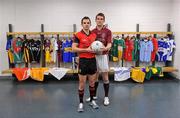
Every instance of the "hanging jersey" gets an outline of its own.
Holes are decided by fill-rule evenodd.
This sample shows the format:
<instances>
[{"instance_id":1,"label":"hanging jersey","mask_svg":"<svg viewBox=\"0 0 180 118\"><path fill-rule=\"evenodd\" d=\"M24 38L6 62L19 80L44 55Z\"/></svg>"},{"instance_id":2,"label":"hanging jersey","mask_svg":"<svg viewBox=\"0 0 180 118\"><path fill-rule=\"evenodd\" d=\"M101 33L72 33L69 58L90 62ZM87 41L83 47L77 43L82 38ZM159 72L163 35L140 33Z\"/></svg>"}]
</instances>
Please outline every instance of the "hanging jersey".
<instances>
[{"instance_id":1,"label":"hanging jersey","mask_svg":"<svg viewBox=\"0 0 180 118\"><path fill-rule=\"evenodd\" d=\"M63 54L63 61L64 63L68 63L69 61L69 44L68 40L64 40L62 44Z\"/></svg>"},{"instance_id":2,"label":"hanging jersey","mask_svg":"<svg viewBox=\"0 0 180 118\"><path fill-rule=\"evenodd\" d=\"M28 42L28 48L29 52L30 62L35 61L35 56L33 52L34 42L33 38L32 40L31 38Z\"/></svg>"},{"instance_id":3,"label":"hanging jersey","mask_svg":"<svg viewBox=\"0 0 180 118\"><path fill-rule=\"evenodd\" d=\"M23 61L23 56L22 43L22 39L18 37L19 38L13 39L12 46L13 51L14 61L15 63L19 63L23 62L22 59Z\"/></svg>"},{"instance_id":4,"label":"hanging jersey","mask_svg":"<svg viewBox=\"0 0 180 118\"><path fill-rule=\"evenodd\" d=\"M45 55L46 63L50 63L52 60L50 52L50 50L46 48L45 53Z\"/></svg>"},{"instance_id":5,"label":"hanging jersey","mask_svg":"<svg viewBox=\"0 0 180 118\"><path fill-rule=\"evenodd\" d=\"M18 81L22 81L28 79L30 76L30 69L26 68L13 68L12 70L18 80Z\"/></svg>"},{"instance_id":6,"label":"hanging jersey","mask_svg":"<svg viewBox=\"0 0 180 118\"><path fill-rule=\"evenodd\" d=\"M121 68L118 67L116 68L114 68L114 81L124 81L130 78L130 68L124 67L119 67Z\"/></svg>"},{"instance_id":7,"label":"hanging jersey","mask_svg":"<svg viewBox=\"0 0 180 118\"><path fill-rule=\"evenodd\" d=\"M120 39L118 42L118 58L120 61L123 57L123 52L125 48L126 48L124 39Z\"/></svg>"},{"instance_id":8,"label":"hanging jersey","mask_svg":"<svg viewBox=\"0 0 180 118\"><path fill-rule=\"evenodd\" d=\"M56 61L57 57L56 59L57 55L57 53L58 47L57 40L53 37L52 39L51 37L51 43L52 51L51 55L53 63L55 63L57 60Z\"/></svg>"},{"instance_id":9,"label":"hanging jersey","mask_svg":"<svg viewBox=\"0 0 180 118\"><path fill-rule=\"evenodd\" d=\"M48 68L32 68L30 73L32 73L30 75L33 80L39 81L43 81L44 79L44 73L48 71Z\"/></svg>"},{"instance_id":10,"label":"hanging jersey","mask_svg":"<svg viewBox=\"0 0 180 118\"><path fill-rule=\"evenodd\" d=\"M113 39L113 41L111 49L111 53L112 57L111 56L112 59L110 60L114 61L118 61L118 39Z\"/></svg>"},{"instance_id":11,"label":"hanging jersey","mask_svg":"<svg viewBox=\"0 0 180 118\"><path fill-rule=\"evenodd\" d=\"M121 60L123 55L123 51L125 47L125 43L123 39L113 39L113 43L111 48L111 52L112 58L111 56L112 59L110 60L116 61Z\"/></svg>"},{"instance_id":12,"label":"hanging jersey","mask_svg":"<svg viewBox=\"0 0 180 118\"><path fill-rule=\"evenodd\" d=\"M42 41L38 40L34 43L36 43L36 46L37 48L35 52L36 52L36 56L35 60L39 63L40 62L41 54L41 42Z\"/></svg>"},{"instance_id":13,"label":"hanging jersey","mask_svg":"<svg viewBox=\"0 0 180 118\"><path fill-rule=\"evenodd\" d=\"M156 38L152 38L151 41L152 39L153 47L153 52L151 54L151 61L155 61L155 57L158 50L158 42Z\"/></svg>"},{"instance_id":14,"label":"hanging jersey","mask_svg":"<svg viewBox=\"0 0 180 118\"><path fill-rule=\"evenodd\" d=\"M38 40L36 41L32 39L30 39L29 42L29 47L28 45L29 53L30 62L34 62L35 61L39 63L40 62L40 58L41 54L40 53L41 41Z\"/></svg>"},{"instance_id":15,"label":"hanging jersey","mask_svg":"<svg viewBox=\"0 0 180 118\"><path fill-rule=\"evenodd\" d=\"M140 61L145 62L150 62L151 60L151 54L153 50L153 46L152 41L140 41Z\"/></svg>"},{"instance_id":16,"label":"hanging jersey","mask_svg":"<svg viewBox=\"0 0 180 118\"><path fill-rule=\"evenodd\" d=\"M57 40L58 50L58 61L61 62L62 62L62 52L63 54L62 47L62 41L61 40Z\"/></svg>"},{"instance_id":17,"label":"hanging jersey","mask_svg":"<svg viewBox=\"0 0 180 118\"><path fill-rule=\"evenodd\" d=\"M169 48L167 56L167 61L172 61L173 51L176 46L175 41L173 39L169 39L168 42Z\"/></svg>"},{"instance_id":18,"label":"hanging jersey","mask_svg":"<svg viewBox=\"0 0 180 118\"><path fill-rule=\"evenodd\" d=\"M162 38L158 40L158 51L156 55L156 60L162 62L162 61L166 62L167 61L167 57L169 49L169 46L167 41Z\"/></svg>"},{"instance_id":19,"label":"hanging jersey","mask_svg":"<svg viewBox=\"0 0 180 118\"><path fill-rule=\"evenodd\" d=\"M68 58L69 62L72 62L72 57L75 57L75 53L73 52L72 51L72 39L69 39L68 41L69 53L69 60Z\"/></svg>"},{"instance_id":20,"label":"hanging jersey","mask_svg":"<svg viewBox=\"0 0 180 118\"><path fill-rule=\"evenodd\" d=\"M51 48L52 50L51 45L51 41L48 39L45 40L45 46L44 44L45 48L45 59L46 63L50 63L52 61L51 52Z\"/></svg>"},{"instance_id":21,"label":"hanging jersey","mask_svg":"<svg viewBox=\"0 0 180 118\"><path fill-rule=\"evenodd\" d=\"M13 38L12 37L8 37L6 45L6 50L7 50L11 49L12 45L12 42Z\"/></svg>"},{"instance_id":22,"label":"hanging jersey","mask_svg":"<svg viewBox=\"0 0 180 118\"><path fill-rule=\"evenodd\" d=\"M126 49L125 47L124 58L126 61L132 61L133 57L132 59L132 53L134 49L134 41L129 39L128 37L125 41Z\"/></svg>"},{"instance_id":23,"label":"hanging jersey","mask_svg":"<svg viewBox=\"0 0 180 118\"><path fill-rule=\"evenodd\" d=\"M139 46L139 40L135 38L134 43L134 49L132 53L132 55L133 61L137 61L139 56L138 54Z\"/></svg>"},{"instance_id":24,"label":"hanging jersey","mask_svg":"<svg viewBox=\"0 0 180 118\"><path fill-rule=\"evenodd\" d=\"M12 37L8 37L6 45L6 48L8 55L9 60L11 64L14 63L14 59L12 49L11 51L12 45Z\"/></svg>"},{"instance_id":25,"label":"hanging jersey","mask_svg":"<svg viewBox=\"0 0 180 118\"><path fill-rule=\"evenodd\" d=\"M29 44L28 40L24 40L23 43L23 47L24 59L25 63L29 63L30 61L29 52L29 48L28 50L29 46L28 48L28 42Z\"/></svg>"}]
</instances>

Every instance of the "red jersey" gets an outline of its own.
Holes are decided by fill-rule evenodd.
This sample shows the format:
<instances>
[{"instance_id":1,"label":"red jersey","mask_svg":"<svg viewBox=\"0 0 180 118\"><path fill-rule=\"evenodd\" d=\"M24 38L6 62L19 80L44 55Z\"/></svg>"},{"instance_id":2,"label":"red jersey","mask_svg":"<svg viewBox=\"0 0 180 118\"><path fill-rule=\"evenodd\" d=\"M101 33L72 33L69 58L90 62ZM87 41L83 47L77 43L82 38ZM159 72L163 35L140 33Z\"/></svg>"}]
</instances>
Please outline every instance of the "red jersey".
<instances>
[{"instance_id":1,"label":"red jersey","mask_svg":"<svg viewBox=\"0 0 180 118\"><path fill-rule=\"evenodd\" d=\"M125 47L124 58L126 61L132 61L132 53L134 49L134 41L128 38L125 40L126 49Z\"/></svg>"},{"instance_id":2,"label":"red jersey","mask_svg":"<svg viewBox=\"0 0 180 118\"><path fill-rule=\"evenodd\" d=\"M97 35L97 36L96 40L100 41L105 45L103 46L107 46L108 43L112 43L112 33L109 29L104 26L101 30L98 30L97 27L91 31ZM103 54L107 54L109 52L103 52Z\"/></svg>"},{"instance_id":3,"label":"red jersey","mask_svg":"<svg viewBox=\"0 0 180 118\"><path fill-rule=\"evenodd\" d=\"M151 54L151 61L155 61L156 52L158 51L158 42L156 38L152 38L151 41L152 39L153 47L153 52Z\"/></svg>"},{"instance_id":4,"label":"red jersey","mask_svg":"<svg viewBox=\"0 0 180 118\"><path fill-rule=\"evenodd\" d=\"M28 68L13 68L13 70L12 70L18 80L18 81L22 81L28 79L30 75L29 70Z\"/></svg>"},{"instance_id":5,"label":"red jersey","mask_svg":"<svg viewBox=\"0 0 180 118\"><path fill-rule=\"evenodd\" d=\"M91 46L92 42L94 42L96 39L96 34L91 32L90 33L88 36L83 30L75 34L74 39L73 43L74 42L79 44L78 47L81 48L89 48L87 47ZM79 57L82 58L95 58L95 54L93 53L85 52L81 52L83 53L79 53Z\"/></svg>"}]
</instances>

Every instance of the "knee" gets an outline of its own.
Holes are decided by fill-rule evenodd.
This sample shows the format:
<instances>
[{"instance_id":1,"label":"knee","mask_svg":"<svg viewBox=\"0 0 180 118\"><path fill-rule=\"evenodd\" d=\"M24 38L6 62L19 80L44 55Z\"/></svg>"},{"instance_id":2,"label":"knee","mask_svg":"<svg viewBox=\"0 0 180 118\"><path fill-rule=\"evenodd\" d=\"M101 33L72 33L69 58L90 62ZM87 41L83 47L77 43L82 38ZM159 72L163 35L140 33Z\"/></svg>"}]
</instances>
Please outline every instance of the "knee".
<instances>
[{"instance_id":1,"label":"knee","mask_svg":"<svg viewBox=\"0 0 180 118\"><path fill-rule=\"evenodd\" d=\"M105 79L102 81L106 84L110 83L109 82L109 79Z\"/></svg>"},{"instance_id":2,"label":"knee","mask_svg":"<svg viewBox=\"0 0 180 118\"><path fill-rule=\"evenodd\" d=\"M84 90L85 84L84 82L79 82L79 88L80 90Z\"/></svg>"},{"instance_id":3,"label":"knee","mask_svg":"<svg viewBox=\"0 0 180 118\"><path fill-rule=\"evenodd\" d=\"M92 81L89 81L89 86L94 87L94 83L96 82Z\"/></svg>"}]
</instances>

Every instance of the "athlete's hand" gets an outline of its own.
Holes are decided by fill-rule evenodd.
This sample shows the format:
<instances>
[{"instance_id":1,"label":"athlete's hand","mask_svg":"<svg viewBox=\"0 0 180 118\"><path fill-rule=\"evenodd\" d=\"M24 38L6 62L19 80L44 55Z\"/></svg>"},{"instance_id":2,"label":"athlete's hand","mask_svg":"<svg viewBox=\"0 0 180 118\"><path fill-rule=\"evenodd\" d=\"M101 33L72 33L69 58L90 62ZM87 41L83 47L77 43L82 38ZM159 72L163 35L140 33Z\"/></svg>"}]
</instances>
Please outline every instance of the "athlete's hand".
<instances>
[{"instance_id":1,"label":"athlete's hand","mask_svg":"<svg viewBox=\"0 0 180 118\"><path fill-rule=\"evenodd\" d=\"M86 51L90 53L95 53L92 49L90 45L87 49L86 47Z\"/></svg>"},{"instance_id":2,"label":"athlete's hand","mask_svg":"<svg viewBox=\"0 0 180 118\"><path fill-rule=\"evenodd\" d=\"M102 51L98 51L97 53L96 51L96 55L102 55L104 53Z\"/></svg>"},{"instance_id":3,"label":"athlete's hand","mask_svg":"<svg viewBox=\"0 0 180 118\"><path fill-rule=\"evenodd\" d=\"M100 52L103 52L108 51L108 48L103 45L103 46L100 50Z\"/></svg>"}]
</instances>

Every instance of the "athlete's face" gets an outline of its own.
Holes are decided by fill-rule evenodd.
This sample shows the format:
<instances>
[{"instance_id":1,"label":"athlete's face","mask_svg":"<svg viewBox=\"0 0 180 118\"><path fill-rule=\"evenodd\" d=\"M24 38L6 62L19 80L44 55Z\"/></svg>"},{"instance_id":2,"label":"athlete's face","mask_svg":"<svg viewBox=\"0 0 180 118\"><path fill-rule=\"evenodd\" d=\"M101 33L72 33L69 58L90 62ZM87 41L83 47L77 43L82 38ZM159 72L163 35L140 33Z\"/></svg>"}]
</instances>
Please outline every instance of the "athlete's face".
<instances>
[{"instance_id":1,"label":"athlete's face","mask_svg":"<svg viewBox=\"0 0 180 118\"><path fill-rule=\"evenodd\" d=\"M91 25L90 20L88 19L84 19L82 23L82 26L84 30L89 30Z\"/></svg>"},{"instance_id":2,"label":"athlete's face","mask_svg":"<svg viewBox=\"0 0 180 118\"><path fill-rule=\"evenodd\" d=\"M105 21L104 17L100 16L97 16L96 18L96 22L97 26L103 26Z\"/></svg>"}]
</instances>

